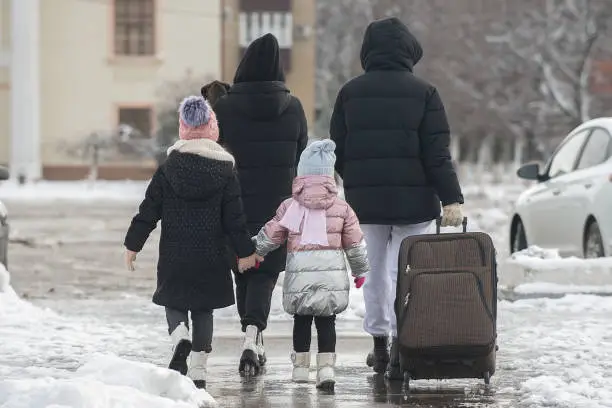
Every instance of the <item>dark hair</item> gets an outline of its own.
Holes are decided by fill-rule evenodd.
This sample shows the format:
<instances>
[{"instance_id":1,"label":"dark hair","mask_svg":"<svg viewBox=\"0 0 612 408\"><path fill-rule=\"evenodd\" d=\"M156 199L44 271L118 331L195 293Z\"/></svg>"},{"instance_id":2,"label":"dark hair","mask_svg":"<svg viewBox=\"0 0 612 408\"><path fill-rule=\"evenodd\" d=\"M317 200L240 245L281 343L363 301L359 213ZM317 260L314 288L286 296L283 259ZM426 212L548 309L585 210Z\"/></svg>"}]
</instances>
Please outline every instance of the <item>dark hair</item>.
<instances>
[{"instance_id":1,"label":"dark hair","mask_svg":"<svg viewBox=\"0 0 612 408\"><path fill-rule=\"evenodd\" d=\"M213 108L218 100L227 94L230 88L230 84L216 80L204 85L201 89L201 94L204 98L208 100Z\"/></svg>"}]
</instances>

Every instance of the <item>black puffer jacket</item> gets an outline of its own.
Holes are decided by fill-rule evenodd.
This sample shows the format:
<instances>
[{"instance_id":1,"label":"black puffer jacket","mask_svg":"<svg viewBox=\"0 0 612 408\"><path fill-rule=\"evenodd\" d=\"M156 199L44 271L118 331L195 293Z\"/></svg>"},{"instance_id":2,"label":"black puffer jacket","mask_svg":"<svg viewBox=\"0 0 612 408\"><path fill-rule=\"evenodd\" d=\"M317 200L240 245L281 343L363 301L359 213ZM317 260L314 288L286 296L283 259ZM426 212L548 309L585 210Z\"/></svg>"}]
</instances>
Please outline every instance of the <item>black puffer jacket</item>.
<instances>
[{"instance_id":1,"label":"black puffer jacket","mask_svg":"<svg viewBox=\"0 0 612 408\"><path fill-rule=\"evenodd\" d=\"M463 203L463 198L457 177L452 164L449 149L449 126L440 96L433 86L413 75L413 67L422 57L422 47L402 22L393 17L371 23L366 31L361 52L361 60L365 73L344 85L338 95L330 125L331 138L336 142L337 170L344 180L346 198L363 224L403 225L429 221L440 215L440 204Z\"/></svg>"},{"instance_id":2,"label":"black puffer jacket","mask_svg":"<svg viewBox=\"0 0 612 408\"><path fill-rule=\"evenodd\" d=\"M228 95L218 101L215 107L220 129L220 142L234 155L242 190L242 195L250 233L256 235L264 224L274 216L280 203L291 196L291 187L301 153L307 145L307 125L305 115L300 101L291 95L283 82L284 78L280 64L279 49L275 38L269 34L251 43L238 68L234 84L230 89ZM286 250L282 248L268 255L259 269L263 272L277 273L284 270Z\"/></svg>"},{"instance_id":3,"label":"black puffer jacket","mask_svg":"<svg viewBox=\"0 0 612 408\"><path fill-rule=\"evenodd\" d=\"M255 251L247 228L240 195L240 187L235 172L231 156L213 141L199 140L190 142L180 149L171 153L166 161L154 174L138 213L133 219L125 238L125 247L138 253L160 219L162 228L159 249L157 289L153 297L154 303L181 310L215 309L229 306L234 303L233 287L225 237L229 238L234 249L239 256L246 257Z\"/></svg>"}]
</instances>

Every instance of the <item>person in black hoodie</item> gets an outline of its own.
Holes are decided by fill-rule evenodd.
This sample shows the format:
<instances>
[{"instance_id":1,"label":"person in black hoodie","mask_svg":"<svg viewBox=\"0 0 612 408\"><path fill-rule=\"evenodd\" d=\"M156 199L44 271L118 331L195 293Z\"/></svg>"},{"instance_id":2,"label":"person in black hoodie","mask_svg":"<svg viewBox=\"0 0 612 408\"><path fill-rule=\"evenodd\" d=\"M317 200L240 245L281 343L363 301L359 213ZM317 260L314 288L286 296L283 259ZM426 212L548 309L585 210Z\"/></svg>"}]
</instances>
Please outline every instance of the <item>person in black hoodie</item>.
<instances>
[{"instance_id":1,"label":"person in black hoodie","mask_svg":"<svg viewBox=\"0 0 612 408\"><path fill-rule=\"evenodd\" d=\"M248 232L240 194L240 188L234 167L234 158L217 143L218 127L214 112L204 97L195 96L184 99L179 110L179 139L168 151L168 158L153 175L137 214L133 219L125 237L127 269L134 270L133 262L160 219L162 225L157 272L157 289L153 296L153 302L165 307L169 333L173 341L173 354L168 367L189 376L198 387L206 387L207 357L212 350L213 310L234 304L234 296L225 240L226 235L239 258L239 271L253 267L261 258L254 254L255 247ZM189 332L189 310L193 324L193 339ZM187 367L187 357L191 352L191 365Z\"/></svg>"},{"instance_id":2,"label":"person in black hoodie","mask_svg":"<svg viewBox=\"0 0 612 408\"><path fill-rule=\"evenodd\" d=\"M307 145L308 135L306 118L300 101L290 93L284 82L285 78L281 65L278 41L272 34L266 34L253 42L247 49L236 71L234 82L226 96L217 101L215 107L220 127L220 142L235 156L249 231L254 236L268 220L273 217L280 203L291 196L291 188L300 155ZM266 328L272 295L279 273L285 268L286 248L282 247L268 255L259 268L242 274L235 274L237 304L242 326L245 336L239 368L240 372L257 374L265 361L262 332Z\"/></svg>"},{"instance_id":3,"label":"person in black hoodie","mask_svg":"<svg viewBox=\"0 0 612 408\"><path fill-rule=\"evenodd\" d=\"M399 247L405 237L429 232L432 221L439 216L443 206L442 226L459 226L463 219L461 206L464 200L449 152L449 126L442 101L436 88L413 74L413 68L423 56L421 45L404 24L395 17L372 22L366 30L360 56L364 73L345 84L338 94L330 124L330 135L337 145L336 170L343 179L346 199L356 212L365 235L371 271L364 287L365 308L364 329L374 337L374 350L368 356L367 363L378 373L385 372L390 379L403 379L399 366L396 320L394 307ZM388 334L392 335L391 357L388 350Z\"/></svg>"}]
</instances>

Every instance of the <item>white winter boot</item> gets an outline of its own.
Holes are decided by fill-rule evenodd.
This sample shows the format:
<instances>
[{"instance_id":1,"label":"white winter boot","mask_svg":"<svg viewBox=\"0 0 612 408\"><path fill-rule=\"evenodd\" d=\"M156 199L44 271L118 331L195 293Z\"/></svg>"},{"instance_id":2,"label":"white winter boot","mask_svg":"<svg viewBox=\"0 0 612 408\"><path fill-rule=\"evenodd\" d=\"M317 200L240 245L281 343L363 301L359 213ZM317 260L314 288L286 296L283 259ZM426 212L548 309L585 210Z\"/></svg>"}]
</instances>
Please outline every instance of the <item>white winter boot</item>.
<instances>
[{"instance_id":1,"label":"white winter boot","mask_svg":"<svg viewBox=\"0 0 612 408\"><path fill-rule=\"evenodd\" d=\"M335 374L334 370L336 359L336 353L317 353L317 379L316 384L317 388L323 389L329 391L333 391L335 383Z\"/></svg>"},{"instance_id":2,"label":"white winter boot","mask_svg":"<svg viewBox=\"0 0 612 408\"><path fill-rule=\"evenodd\" d=\"M310 358L310 353L301 353L293 352L291 355L291 359L293 364L292 381L299 383L307 383L309 380Z\"/></svg>"},{"instance_id":3,"label":"white winter boot","mask_svg":"<svg viewBox=\"0 0 612 408\"><path fill-rule=\"evenodd\" d=\"M242 353L239 366L239 371L241 374L254 376L260 374L260 365L257 351L258 351L257 343L258 329L255 325L248 325L246 328L242 349Z\"/></svg>"},{"instance_id":4,"label":"white winter boot","mask_svg":"<svg viewBox=\"0 0 612 408\"><path fill-rule=\"evenodd\" d=\"M260 366L264 366L265 365L267 361L267 357L266 357L264 345L262 332L259 332L256 343L257 349L257 353Z\"/></svg>"},{"instance_id":5,"label":"white winter boot","mask_svg":"<svg viewBox=\"0 0 612 408\"><path fill-rule=\"evenodd\" d=\"M207 367L208 353L204 352L191 352L190 365L187 376L192 379L197 388L205 389L206 387Z\"/></svg>"},{"instance_id":6,"label":"white winter boot","mask_svg":"<svg viewBox=\"0 0 612 408\"><path fill-rule=\"evenodd\" d=\"M172 353L172 357L170 362L168 368L179 372L183 375L186 375L188 370L187 359L192 347L192 343L190 333L185 323L181 322L170 335L173 343Z\"/></svg>"}]
</instances>

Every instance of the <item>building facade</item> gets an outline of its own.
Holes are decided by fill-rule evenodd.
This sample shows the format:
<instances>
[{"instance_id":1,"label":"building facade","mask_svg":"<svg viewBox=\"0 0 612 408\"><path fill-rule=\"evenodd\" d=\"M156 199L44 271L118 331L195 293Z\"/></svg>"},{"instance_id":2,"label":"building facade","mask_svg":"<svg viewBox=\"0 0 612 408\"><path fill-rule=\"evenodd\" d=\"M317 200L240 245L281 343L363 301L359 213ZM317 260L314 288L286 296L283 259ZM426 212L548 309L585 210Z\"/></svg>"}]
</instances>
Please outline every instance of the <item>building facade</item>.
<instances>
[{"instance_id":1,"label":"building facade","mask_svg":"<svg viewBox=\"0 0 612 408\"><path fill-rule=\"evenodd\" d=\"M316 45L315 37L316 9L316 0L221 0L223 18L222 27L223 43L222 55L223 64L222 68L224 81L231 83L240 60L247 46L255 39L267 33L272 33L278 38L281 49L281 57L286 74L287 84L292 93L300 99L304 108L309 125L313 125L315 108Z\"/></svg>"},{"instance_id":2,"label":"building facade","mask_svg":"<svg viewBox=\"0 0 612 408\"><path fill-rule=\"evenodd\" d=\"M120 123L129 125L151 138L157 128L156 109L160 100L159 89L165 84L188 76L216 78L221 76L221 1L213 0L0 0L0 164L10 164L12 176L28 179L81 179L87 176L89 169L88 160L71 150L94 132L113 132ZM156 163L151 159L117 157L101 161L98 174L101 179L148 178Z\"/></svg>"}]
</instances>

